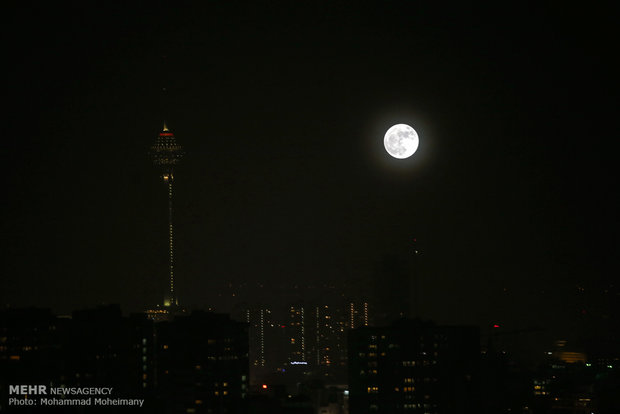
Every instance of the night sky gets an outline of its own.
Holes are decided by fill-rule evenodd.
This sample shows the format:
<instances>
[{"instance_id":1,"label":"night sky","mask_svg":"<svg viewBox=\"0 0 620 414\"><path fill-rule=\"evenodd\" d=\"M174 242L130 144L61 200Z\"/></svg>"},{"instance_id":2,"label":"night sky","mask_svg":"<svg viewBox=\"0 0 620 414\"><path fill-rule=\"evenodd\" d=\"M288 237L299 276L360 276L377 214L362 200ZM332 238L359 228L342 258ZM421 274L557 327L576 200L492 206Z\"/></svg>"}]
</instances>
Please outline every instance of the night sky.
<instances>
[{"instance_id":1,"label":"night sky","mask_svg":"<svg viewBox=\"0 0 620 414\"><path fill-rule=\"evenodd\" d=\"M2 222L3 265L0 300L13 306L44 306L61 312L102 303L117 303L130 312L161 302L166 283L166 191L147 154L165 120L187 153L176 173L175 211L178 285L182 305L210 306L220 286L227 283L265 284L256 299L278 304L282 290L332 283L363 290L375 283L382 262L409 257L414 237L422 253L418 261L424 317L447 323L571 326L575 286L602 290L617 278L618 227L615 141L617 100L612 90L617 21L609 9L589 4L587 10L560 3L549 5L457 6L432 2L311 2L313 4L205 2L188 6L166 1L127 5L19 6L5 14L4 65L8 70L2 162L5 182ZM383 148L383 134L394 123L410 123L420 134L419 152L405 161L390 158Z\"/></svg>"}]
</instances>

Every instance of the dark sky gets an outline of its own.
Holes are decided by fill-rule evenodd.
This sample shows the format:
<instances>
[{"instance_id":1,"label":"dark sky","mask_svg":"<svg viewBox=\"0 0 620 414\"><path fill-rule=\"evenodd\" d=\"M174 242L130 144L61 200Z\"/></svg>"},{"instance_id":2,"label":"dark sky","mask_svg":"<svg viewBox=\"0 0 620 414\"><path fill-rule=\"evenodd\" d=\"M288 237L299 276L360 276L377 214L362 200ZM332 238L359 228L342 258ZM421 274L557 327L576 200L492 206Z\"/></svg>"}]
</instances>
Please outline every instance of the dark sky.
<instances>
[{"instance_id":1,"label":"dark sky","mask_svg":"<svg viewBox=\"0 0 620 414\"><path fill-rule=\"evenodd\" d=\"M369 284L383 260L407 256L413 237L418 239L424 312L430 318L449 323L485 323L503 319L515 325L570 323L575 285L599 290L613 281L617 274L618 233L616 192L616 99L611 86L616 45L615 18L604 6L531 5L515 4L491 8L423 2L318 2L307 6L261 1L248 5L214 2L192 6L161 2L125 5L22 6L8 10L4 52L7 113L2 151L5 188L2 225L4 261L0 300L14 306L49 306L60 312L101 302L119 303L127 310L136 310L161 301L166 275L166 193L147 154L165 118L187 153L176 174L177 275L182 302L198 305L212 304L215 288L225 281L281 285L334 283ZM405 162L390 158L383 149L383 134L393 123L410 123L420 134L419 152Z\"/></svg>"}]
</instances>

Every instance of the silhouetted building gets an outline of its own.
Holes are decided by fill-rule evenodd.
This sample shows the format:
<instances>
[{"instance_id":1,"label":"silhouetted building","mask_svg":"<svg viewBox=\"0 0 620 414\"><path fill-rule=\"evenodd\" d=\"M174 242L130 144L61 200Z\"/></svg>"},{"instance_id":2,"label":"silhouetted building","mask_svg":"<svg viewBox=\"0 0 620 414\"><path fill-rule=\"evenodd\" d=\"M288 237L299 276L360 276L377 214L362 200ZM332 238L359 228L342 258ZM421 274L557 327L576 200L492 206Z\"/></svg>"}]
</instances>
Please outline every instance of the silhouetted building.
<instances>
[{"instance_id":1,"label":"silhouetted building","mask_svg":"<svg viewBox=\"0 0 620 414\"><path fill-rule=\"evenodd\" d=\"M353 329L361 327L370 325L369 316L369 306L368 302L357 303L353 302L349 302L347 312L348 310L348 328Z\"/></svg>"},{"instance_id":2,"label":"silhouetted building","mask_svg":"<svg viewBox=\"0 0 620 414\"><path fill-rule=\"evenodd\" d=\"M311 356L310 360L318 373L325 377L329 377L323 379L344 383L346 378L346 365L347 361L346 340L346 332L348 328L347 313L343 308L336 306L323 305L314 307L314 314L312 318L311 340Z\"/></svg>"},{"instance_id":3,"label":"silhouetted building","mask_svg":"<svg viewBox=\"0 0 620 414\"><path fill-rule=\"evenodd\" d=\"M172 321L160 322L156 327L157 345L156 354L157 362L158 396L166 407L166 413L239 413L244 411L249 390L248 329L246 324L233 321L226 315L201 312L193 312L190 316L178 316Z\"/></svg>"},{"instance_id":4,"label":"silhouetted building","mask_svg":"<svg viewBox=\"0 0 620 414\"><path fill-rule=\"evenodd\" d=\"M415 304L414 304L412 291L414 282L411 258L405 256L393 254L385 257L377 266L374 273L372 283L373 287L371 298L377 309L376 318L376 322L381 325L386 325L397 319L402 318L413 317Z\"/></svg>"},{"instance_id":5,"label":"silhouetted building","mask_svg":"<svg viewBox=\"0 0 620 414\"><path fill-rule=\"evenodd\" d=\"M288 314L289 316L286 326L286 330L289 340L288 362L307 362L307 349L306 344L307 340L306 336L307 332L306 322L307 318L306 311L307 307L302 304L290 305Z\"/></svg>"},{"instance_id":6,"label":"silhouetted building","mask_svg":"<svg viewBox=\"0 0 620 414\"><path fill-rule=\"evenodd\" d=\"M270 307L261 305L259 306L246 307L243 313L242 319L249 325L249 346L250 368L251 380L255 382L276 370L285 367L286 363L285 359L287 344L284 331L284 325L276 321L275 316Z\"/></svg>"},{"instance_id":7,"label":"silhouetted building","mask_svg":"<svg viewBox=\"0 0 620 414\"><path fill-rule=\"evenodd\" d=\"M6 396L7 385L24 384L35 384L50 387L112 387L116 397L121 398L125 396L133 398L153 396L155 384L153 355L154 351L153 323L141 314L123 318L119 306L104 306L93 309L74 311L71 316L56 317L49 310L35 309L9 309L0 311L0 392ZM150 409L151 398L147 398L146 408Z\"/></svg>"},{"instance_id":8,"label":"silhouetted building","mask_svg":"<svg viewBox=\"0 0 620 414\"><path fill-rule=\"evenodd\" d=\"M114 386L119 393L125 395L141 395L154 389L154 339L153 322L141 314L124 317L119 306L112 305L85 310L74 311L70 322L67 326L63 335L64 347L67 353L65 360L70 374L66 381L72 385L80 387L93 386Z\"/></svg>"},{"instance_id":9,"label":"silhouetted building","mask_svg":"<svg viewBox=\"0 0 620 414\"><path fill-rule=\"evenodd\" d=\"M202 312L177 317L171 321L155 323L143 314L123 316L118 306L104 306L93 309L74 311L71 316L56 317L49 310L35 309L0 310L0 393L2 397L8 397L8 385L32 384L50 387L113 387L115 398L144 398L143 412L150 413L233 413L244 412L249 391L247 324L232 322L228 316ZM2 409L8 398L1 398L0 405ZM82 412L73 407L66 412Z\"/></svg>"},{"instance_id":10,"label":"silhouetted building","mask_svg":"<svg viewBox=\"0 0 620 414\"><path fill-rule=\"evenodd\" d=\"M400 320L391 326L371 328L364 327L350 331L348 340L349 404L351 414L366 413L464 413L476 412L479 389L479 330L474 327L444 327L412 320Z\"/></svg>"},{"instance_id":11,"label":"silhouetted building","mask_svg":"<svg viewBox=\"0 0 620 414\"><path fill-rule=\"evenodd\" d=\"M620 404L617 397L617 392L620 388L620 367L611 363L604 365L597 364L598 360L591 361L587 355L572 346L565 340L557 340L553 351L548 352L548 358L533 376L530 385L530 391L533 397L533 401L534 413L593 413L614 413L620 411Z\"/></svg>"},{"instance_id":12,"label":"silhouetted building","mask_svg":"<svg viewBox=\"0 0 620 414\"><path fill-rule=\"evenodd\" d=\"M8 401L8 384L41 384L50 385L63 383L70 374L66 368L64 362L66 351L63 347L65 340L62 327L65 320L58 320L49 309L27 308L29 309L8 309L0 310L0 398L0 412Z\"/></svg>"}]
</instances>

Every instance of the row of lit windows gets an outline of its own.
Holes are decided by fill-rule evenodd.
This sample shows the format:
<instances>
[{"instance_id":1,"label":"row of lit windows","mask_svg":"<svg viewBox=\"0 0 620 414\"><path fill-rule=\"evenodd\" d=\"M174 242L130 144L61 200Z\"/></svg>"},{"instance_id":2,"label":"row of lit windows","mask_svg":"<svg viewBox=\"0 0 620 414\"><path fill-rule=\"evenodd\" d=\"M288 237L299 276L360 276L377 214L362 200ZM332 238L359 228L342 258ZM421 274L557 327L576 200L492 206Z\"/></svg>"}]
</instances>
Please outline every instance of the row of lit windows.
<instances>
[{"instance_id":1,"label":"row of lit windows","mask_svg":"<svg viewBox=\"0 0 620 414\"><path fill-rule=\"evenodd\" d=\"M437 378L434 378L426 377L422 379L419 379L419 381L423 381L424 383L437 382ZM406 384L413 384L417 381L413 378L404 378L403 381ZM377 370L369 370L368 373L371 374L377 374ZM361 375L367 374L366 373L366 371L362 370L361 369L360 374ZM396 388L396 391L398 391L398 388ZM408 387L404 387L403 389L407 388ZM413 387L409 387L412 388L413 391Z\"/></svg>"},{"instance_id":2,"label":"row of lit windows","mask_svg":"<svg viewBox=\"0 0 620 414\"><path fill-rule=\"evenodd\" d=\"M425 409L425 413L429 413L426 410L433 408L437 408L437 405L435 404L424 404L416 403L418 404L412 403L407 403L403 405L403 408L408 409L423 408Z\"/></svg>"},{"instance_id":3,"label":"row of lit windows","mask_svg":"<svg viewBox=\"0 0 620 414\"><path fill-rule=\"evenodd\" d=\"M212 361L219 360L235 360L239 359L237 355L227 355L223 356L208 356L207 359Z\"/></svg>"}]
</instances>

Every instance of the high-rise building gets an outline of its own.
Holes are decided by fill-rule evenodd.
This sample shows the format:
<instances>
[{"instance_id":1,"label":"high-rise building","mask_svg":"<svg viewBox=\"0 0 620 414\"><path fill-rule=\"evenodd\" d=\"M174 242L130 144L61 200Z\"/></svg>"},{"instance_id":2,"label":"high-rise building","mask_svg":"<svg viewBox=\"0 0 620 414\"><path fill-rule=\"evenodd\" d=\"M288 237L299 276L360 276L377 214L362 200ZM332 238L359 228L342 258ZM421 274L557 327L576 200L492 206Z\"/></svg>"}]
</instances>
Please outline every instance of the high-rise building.
<instances>
[{"instance_id":1,"label":"high-rise building","mask_svg":"<svg viewBox=\"0 0 620 414\"><path fill-rule=\"evenodd\" d=\"M361 303L356 303L352 301L348 303L348 328L353 329L358 328L364 326L369 326L369 304L365 301Z\"/></svg>"},{"instance_id":2,"label":"high-rise building","mask_svg":"<svg viewBox=\"0 0 620 414\"><path fill-rule=\"evenodd\" d=\"M83 387L113 387L117 395L151 396L155 386L155 375L153 322L139 314L124 317L119 306L109 305L86 310L74 311L71 316L56 317L50 310L32 308L28 309L0 309L0 394L5 395L10 384L32 383L50 386ZM0 402L0 413L4 408L6 401ZM150 407L150 399L145 404Z\"/></svg>"},{"instance_id":3,"label":"high-rise building","mask_svg":"<svg viewBox=\"0 0 620 414\"><path fill-rule=\"evenodd\" d=\"M346 378L346 365L347 361L346 338L346 334L349 325L348 316L348 312L340 306L328 305L323 305L314 307L315 313L313 316L313 340L311 345L312 355L311 361L317 372L321 374L325 379L332 382L344 383Z\"/></svg>"},{"instance_id":4,"label":"high-rise building","mask_svg":"<svg viewBox=\"0 0 620 414\"><path fill-rule=\"evenodd\" d=\"M414 320L400 320L392 325L384 327L364 327L350 331L348 339L349 403L350 413L427 413L431 414L476 412L479 387L479 333L477 327L443 327Z\"/></svg>"},{"instance_id":5,"label":"high-rise building","mask_svg":"<svg viewBox=\"0 0 620 414\"><path fill-rule=\"evenodd\" d=\"M262 306L245 308L244 321L249 325L249 333L250 347L249 351L250 361L250 366L259 371L264 371L268 365L274 366L274 362L271 358L273 337L274 325L272 312L268 307Z\"/></svg>"},{"instance_id":6,"label":"high-rise building","mask_svg":"<svg viewBox=\"0 0 620 414\"><path fill-rule=\"evenodd\" d=\"M143 412L167 414L207 413L218 414L247 412L247 401L249 393L248 350L248 326L244 323L232 321L228 315L197 311L156 323L142 314L123 315L119 306L111 305L91 309L74 311L71 316L58 317L43 309L0 309L0 395L8 396L9 386L16 384L38 384L50 387L113 387L115 397L144 398ZM12 411L5 398L0 400L0 412ZM57 412L83 412L70 407Z\"/></svg>"},{"instance_id":7,"label":"high-rise building","mask_svg":"<svg viewBox=\"0 0 620 414\"><path fill-rule=\"evenodd\" d=\"M307 362L306 331L307 330L306 323L307 316L305 310L306 306L300 304L298 305L291 305L289 308L288 317L287 331L289 343L289 350L288 355L289 363L296 362Z\"/></svg>"},{"instance_id":8,"label":"high-rise building","mask_svg":"<svg viewBox=\"0 0 620 414\"><path fill-rule=\"evenodd\" d=\"M175 286L174 234L173 219L173 193L174 169L179 162L183 155L182 147L177 143L174 135L164 123L163 129L159 134L155 143L150 148L150 154L153 161L154 165L160 169L162 179L166 187L168 195L168 263L168 272L169 282L168 291L164 299L164 306L179 306L178 295Z\"/></svg>"},{"instance_id":9,"label":"high-rise building","mask_svg":"<svg viewBox=\"0 0 620 414\"><path fill-rule=\"evenodd\" d=\"M249 391L248 339L248 326L244 323L232 321L228 315L194 311L191 315L178 316L172 321L165 321L157 324L157 348L155 353L157 360L158 395L167 413L236 413L247 412L246 403Z\"/></svg>"}]
</instances>

